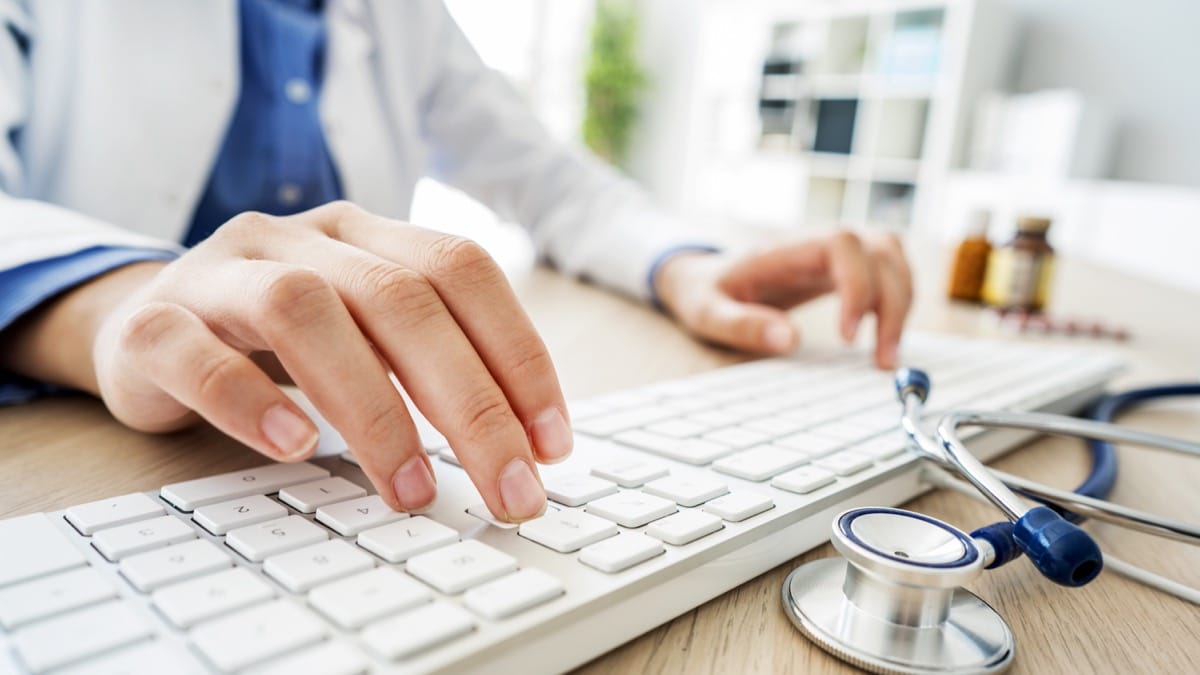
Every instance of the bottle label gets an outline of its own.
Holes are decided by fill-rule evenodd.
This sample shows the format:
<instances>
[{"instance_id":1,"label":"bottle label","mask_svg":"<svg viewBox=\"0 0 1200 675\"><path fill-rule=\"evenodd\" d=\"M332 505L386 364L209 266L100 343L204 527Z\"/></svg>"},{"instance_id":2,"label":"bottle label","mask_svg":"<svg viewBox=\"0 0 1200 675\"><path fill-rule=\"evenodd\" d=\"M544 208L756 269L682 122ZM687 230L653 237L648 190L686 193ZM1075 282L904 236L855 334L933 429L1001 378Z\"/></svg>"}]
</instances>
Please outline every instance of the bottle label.
<instances>
[{"instance_id":1,"label":"bottle label","mask_svg":"<svg viewBox=\"0 0 1200 675\"><path fill-rule=\"evenodd\" d=\"M1041 309L1047 298L1052 262L1051 256L1010 248L1004 248L993 251L989 261L982 297L990 305L1007 308Z\"/></svg>"}]
</instances>

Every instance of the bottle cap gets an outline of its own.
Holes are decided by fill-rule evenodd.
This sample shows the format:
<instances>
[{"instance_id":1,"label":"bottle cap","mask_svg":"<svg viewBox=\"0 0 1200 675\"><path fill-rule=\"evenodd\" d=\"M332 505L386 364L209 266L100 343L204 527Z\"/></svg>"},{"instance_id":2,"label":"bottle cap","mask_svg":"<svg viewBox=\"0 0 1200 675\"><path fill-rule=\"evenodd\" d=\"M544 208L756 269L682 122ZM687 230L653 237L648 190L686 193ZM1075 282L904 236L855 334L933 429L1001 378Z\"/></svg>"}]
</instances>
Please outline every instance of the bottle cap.
<instances>
[{"instance_id":1,"label":"bottle cap","mask_svg":"<svg viewBox=\"0 0 1200 675\"><path fill-rule=\"evenodd\" d=\"M991 212L987 209L980 208L971 211L967 219L965 234L967 238L982 238L986 237L990 226L991 218Z\"/></svg>"},{"instance_id":2,"label":"bottle cap","mask_svg":"<svg viewBox=\"0 0 1200 675\"><path fill-rule=\"evenodd\" d=\"M1048 231L1052 222L1050 218L1038 216L1023 216L1018 219L1017 224L1017 230L1020 232L1038 234L1043 234Z\"/></svg>"}]
</instances>

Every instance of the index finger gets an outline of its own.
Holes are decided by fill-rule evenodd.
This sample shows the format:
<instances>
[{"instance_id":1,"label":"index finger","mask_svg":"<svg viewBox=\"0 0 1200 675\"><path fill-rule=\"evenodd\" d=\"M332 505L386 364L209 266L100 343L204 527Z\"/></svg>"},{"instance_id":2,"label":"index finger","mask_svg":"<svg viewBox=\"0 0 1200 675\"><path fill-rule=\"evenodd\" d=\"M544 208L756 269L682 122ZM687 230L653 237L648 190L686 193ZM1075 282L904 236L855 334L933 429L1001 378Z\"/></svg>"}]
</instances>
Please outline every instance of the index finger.
<instances>
[{"instance_id":1,"label":"index finger","mask_svg":"<svg viewBox=\"0 0 1200 675\"><path fill-rule=\"evenodd\" d=\"M327 233L335 238L422 273L440 297L503 392L513 411L523 424L537 459L543 463L563 460L571 451L573 442L566 405L550 355L501 270L483 249L471 241L407 224L376 217L351 207L338 216Z\"/></svg>"}]
</instances>

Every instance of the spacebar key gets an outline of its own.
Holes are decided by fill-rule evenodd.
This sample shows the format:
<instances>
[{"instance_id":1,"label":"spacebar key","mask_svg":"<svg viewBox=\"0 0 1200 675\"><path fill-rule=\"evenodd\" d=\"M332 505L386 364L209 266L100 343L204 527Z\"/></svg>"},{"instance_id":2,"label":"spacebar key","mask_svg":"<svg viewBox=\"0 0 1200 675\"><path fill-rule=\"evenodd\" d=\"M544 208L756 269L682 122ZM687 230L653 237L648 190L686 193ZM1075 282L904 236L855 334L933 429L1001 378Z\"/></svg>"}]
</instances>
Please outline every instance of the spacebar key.
<instances>
[{"instance_id":1,"label":"spacebar key","mask_svg":"<svg viewBox=\"0 0 1200 675\"><path fill-rule=\"evenodd\" d=\"M275 464L162 486L160 493L161 497L182 511L190 512L199 507L227 500L258 494L269 494L291 485L328 477L328 471L309 463Z\"/></svg>"}]
</instances>

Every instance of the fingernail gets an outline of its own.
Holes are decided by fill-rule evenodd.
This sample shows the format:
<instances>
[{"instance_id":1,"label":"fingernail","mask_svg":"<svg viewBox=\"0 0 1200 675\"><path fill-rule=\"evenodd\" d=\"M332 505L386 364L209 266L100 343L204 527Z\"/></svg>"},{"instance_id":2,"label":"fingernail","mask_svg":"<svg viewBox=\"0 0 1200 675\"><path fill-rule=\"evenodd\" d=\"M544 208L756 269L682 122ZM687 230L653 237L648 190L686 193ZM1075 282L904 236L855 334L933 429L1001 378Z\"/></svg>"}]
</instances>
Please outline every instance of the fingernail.
<instances>
[{"instance_id":1,"label":"fingernail","mask_svg":"<svg viewBox=\"0 0 1200 675\"><path fill-rule=\"evenodd\" d=\"M305 455L314 448L318 440L319 432L311 423L282 404L275 404L265 413L261 422L262 432L284 458L292 458Z\"/></svg>"},{"instance_id":2,"label":"fingernail","mask_svg":"<svg viewBox=\"0 0 1200 675\"><path fill-rule=\"evenodd\" d=\"M541 485L533 474L531 466L524 460L518 458L510 461L501 474L499 481L499 490L508 520L512 522L525 521L537 516L543 511L546 505L546 495Z\"/></svg>"},{"instance_id":3,"label":"fingernail","mask_svg":"<svg viewBox=\"0 0 1200 675\"><path fill-rule=\"evenodd\" d=\"M407 460L393 475L392 484L399 502L403 509L407 511L414 511L424 509L432 503L436 495L436 489L433 477L423 457L419 455L415 455Z\"/></svg>"},{"instance_id":4,"label":"fingernail","mask_svg":"<svg viewBox=\"0 0 1200 675\"><path fill-rule=\"evenodd\" d=\"M788 324L780 322L771 322L765 326L763 338L765 343L770 350L774 352L784 352L792 349L793 343L793 328Z\"/></svg>"},{"instance_id":5,"label":"fingernail","mask_svg":"<svg viewBox=\"0 0 1200 675\"><path fill-rule=\"evenodd\" d=\"M554 407L545 411L536 417L530 425L530 435L540 458L547 461L558 461L569 455L573 447L573 435L562 413L558 408Z\"/></svg>"}]
</instances>

